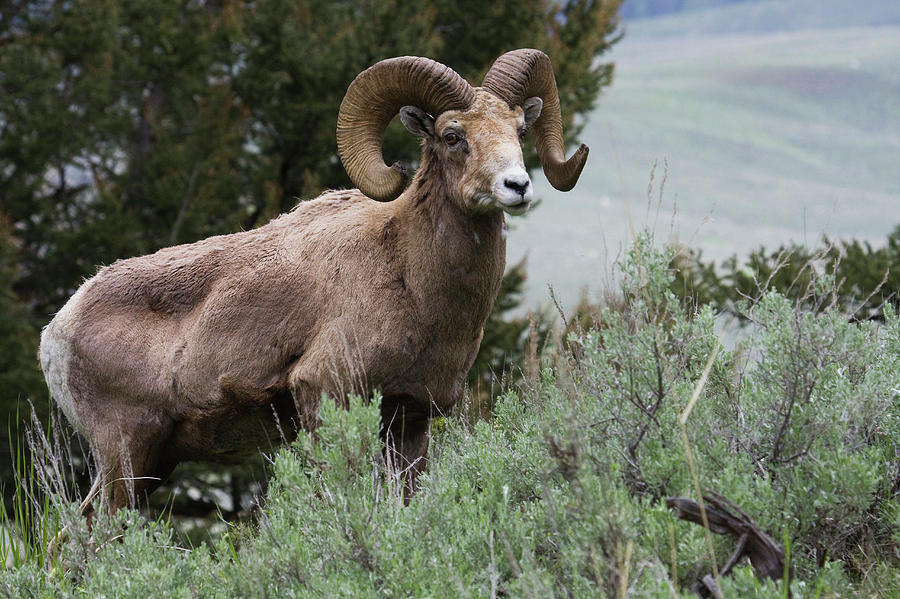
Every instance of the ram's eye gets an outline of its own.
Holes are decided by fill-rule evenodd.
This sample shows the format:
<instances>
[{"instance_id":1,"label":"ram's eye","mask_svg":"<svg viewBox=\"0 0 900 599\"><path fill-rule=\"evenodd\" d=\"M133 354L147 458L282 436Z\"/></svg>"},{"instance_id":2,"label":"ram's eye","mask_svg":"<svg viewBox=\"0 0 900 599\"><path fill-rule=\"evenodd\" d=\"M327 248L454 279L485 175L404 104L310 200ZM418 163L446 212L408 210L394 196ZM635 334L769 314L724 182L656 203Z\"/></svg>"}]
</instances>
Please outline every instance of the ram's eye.
<instances>
[{"instance_id":1,"label":"ram's eye","mask_svg":"<svg viewBox=\"0 0 900 599\"><path fill-rule=\"evenodd\" d=\"M453 146L457 144L462 138L456 133L451 131L444 134L444 139L445 143L449 146Z\"/></svg>"},{"instance_id":2,"label":"ram's eye","mask_svg":"<svg viewBox=\"0 0 900 599\"><path fill-rule=\"evenodd\" d=\"M526 131L525 129L521 129L520 131L519 129L518 135L520 143L524 143L526 136Z\"/></svg>"}]
</instances>

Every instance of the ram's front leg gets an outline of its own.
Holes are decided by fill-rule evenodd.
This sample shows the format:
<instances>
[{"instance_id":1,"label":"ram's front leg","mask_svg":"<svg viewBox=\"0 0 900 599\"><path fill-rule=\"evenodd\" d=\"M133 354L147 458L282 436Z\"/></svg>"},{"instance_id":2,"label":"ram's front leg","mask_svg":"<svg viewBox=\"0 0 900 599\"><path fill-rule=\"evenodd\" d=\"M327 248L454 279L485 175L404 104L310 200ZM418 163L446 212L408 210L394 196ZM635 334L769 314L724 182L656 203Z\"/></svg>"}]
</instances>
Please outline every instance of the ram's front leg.
<instances>
[{"instance_id":1,"label":"ram's front leg","mask_svg":"<svg viewBox=\"0 0 900 599\"><path fill-rule=\"evenodd\" d=\"M297 376L292 378L290 385L290 389L293 399L296 412L295 417L295 423L298 429L313 433L318 426L318 413L323 391L321 387Z\"/></svg>"},{"instance_id":2,"label":"ram's front leg","mask_svg":"<svg viewBox=\"0 0 900 599\"><path fill-rule=\"evenodd\" d=\"M395 471L399 472L403 483L404 498L408 502L417 487L417 477L425 469L427 462L426 456L429 444L431 416L421 409L419 402L408 396L385 396L382 401L381 407L382 419L381 433L385 441L385 456Z\"/></svg>"}]
</instances>

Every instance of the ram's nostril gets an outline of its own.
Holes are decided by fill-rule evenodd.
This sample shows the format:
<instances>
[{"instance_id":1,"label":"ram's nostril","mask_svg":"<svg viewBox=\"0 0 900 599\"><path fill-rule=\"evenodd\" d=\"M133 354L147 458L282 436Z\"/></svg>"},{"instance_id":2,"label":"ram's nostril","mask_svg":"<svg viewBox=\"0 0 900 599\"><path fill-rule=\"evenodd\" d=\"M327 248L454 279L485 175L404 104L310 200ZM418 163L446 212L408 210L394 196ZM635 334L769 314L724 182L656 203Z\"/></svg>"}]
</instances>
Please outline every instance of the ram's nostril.
<instances>
[{"instance_id":1,"label":"ram's nostril","mask_svg":"<svg viewBox=\"0 0 900 599\"><path fill-rule=\"evenodd\" d=\"M504 185L508 188L511 189L517 193L524 196L528 188L530 181L526 178L519 180L506 178L504 181Z\"/></svg>"}]
</instances>

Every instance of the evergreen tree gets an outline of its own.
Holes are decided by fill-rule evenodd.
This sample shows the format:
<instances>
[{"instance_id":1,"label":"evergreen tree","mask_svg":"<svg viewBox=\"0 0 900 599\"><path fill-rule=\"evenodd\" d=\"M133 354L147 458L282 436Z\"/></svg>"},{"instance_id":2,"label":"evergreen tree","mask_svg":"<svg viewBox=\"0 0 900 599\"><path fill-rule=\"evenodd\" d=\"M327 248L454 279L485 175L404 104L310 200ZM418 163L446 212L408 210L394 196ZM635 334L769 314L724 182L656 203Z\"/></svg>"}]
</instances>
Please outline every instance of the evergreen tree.
<instances>
[{"instance_id":1,"label":"evergreen tree","mask_svg":"<svg viewBox=\"0 0 900 599\"><path fill-rule=\"evenodd\" d=\"M334 132L338 108L345 90L357 73L384 57L406 54L426 55L448 64L477 84L496 56L512 48L531 46L546 50L555 63L567 135L575 136L574 116L588 113L601 87L611 82L612 66L596 60L615 41L617 0L526 1L515 3L435 0L412 5L394 0L352 2L275 0L263 3L226 0L186 3L174 0L137 0L126 3L87 0L35 2L14 0L1 10L0 25L0 214L9 221L20 243L14 292L42 326L96 266L170 245L255 226L328 187L350 185L337 157ZM418 156L417 140L397 126L386 134L385 154L414 166ZM529 166L537 164L530 149Z\"/></svg>"},{"instance_id":2,"label":"evergreen tree","mask_svg":"<svg viewBox=\"0 0 900 599\"><path fill-rule=\"evenodd\" d=\"M884 320L884 304L889 303L900 310L900 224L888 237L885 246L874 248L867 242L823 239L821 249L808 248L795 244L784 245L773 251L760 248L752 252L743 265L735 255L726 260L717 268L713 262L705 262L698 250L686 250L676 255L672 265L675 275L673 291L681 297L698 305L709 304L724 312L741 315L735 306L741 301L758 299L768 290L773 289L796 301L815 309L812 285L818 278L817 271L822 271L834 277L834 296L831 302L856 320Z\"/></svg>"},{"instance_id":3,"label":"evergreen tree","mask_svg":"<svg viewBox=\"0 0 900 599\"><path fill-rule=\"evenodd\" d=\"M7 222L0 220L0 312L3 316L0 320L0 388L4 395L15 401L25 401L30 397L39 397L43 394L44 385L34 352L37 346L37 327L27 305L21 302L13 290L19 274L17 261L19 250L17 242L11 234L11 228Z\"/></svg>"},{"instance_id":4,"label":"evergreen tree","mask_svg":"<svg viewBox=\"0 0 900 599\"><path fill-rule=\"evenodd\" d=\"M42 321L59 308L84 278L93 274L96 265L236 228L242 212L237 164L242 148L240 106L234 100L229 81L229 29L223 10L169 0L162 2L15 2L0 31L0 191L2 213L9 219L22 242L21 277L15 289Z\"/></svg>"},{"instance_id":5,"label":"evergreen tree","mask_svg":"<svg viewBox=\"0 0 900 599\"><path fill-rule=\"evenodd\" d=\"M28 306L20 301L13 289L19 277L18 261L19 245L12 233L9 223L0 217L0 316L0 395L0 408L13 417L18 413L27 414L29 397L33 400L35 406L42 415L46 414L47 400L43 377L38 365L35 353L38 341L38 330ZM16 430L15 422L9 422L7 427L0 429L0 480L7 481L12 477L10 430Z\"/></svg>"}]
</instances>

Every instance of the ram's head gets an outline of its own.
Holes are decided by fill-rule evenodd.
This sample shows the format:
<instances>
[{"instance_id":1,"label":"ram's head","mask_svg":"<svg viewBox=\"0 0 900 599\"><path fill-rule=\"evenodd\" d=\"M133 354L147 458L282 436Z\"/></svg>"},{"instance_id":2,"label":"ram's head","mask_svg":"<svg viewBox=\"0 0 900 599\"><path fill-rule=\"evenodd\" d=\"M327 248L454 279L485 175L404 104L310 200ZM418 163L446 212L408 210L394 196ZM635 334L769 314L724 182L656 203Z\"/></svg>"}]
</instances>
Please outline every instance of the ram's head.
<instances>
[{"instance_id":1,"label":"ram's head","mask_svg":"<svg viewBox=\"0 0 900 599\"><path fill-rule=\"evenodd\" d=\"M388 123L399 112L401 120L410 131L424 139L422 170L433 171L426 180L440 185L460 207L470 212L483 212L501 209L511 214L520 214L528 208L532 198L532 185L523 161L522 146L526 130L532 130L545 175L555 188L566 191L575 185L587 158L588 149L583 144L569 160L565 159L558 93L550 60L542 51L522 49L503 54L491 67L480 88L474 88L451 69L427 58L401 57L381 61L360 74L350 86L340 109L337 134L339 153L350 177L363 193L376 200L391 201L401 194L406 182L406 172L397 164L387 167L382 156L381 140Z\"/></svg>"}]
</instances>

